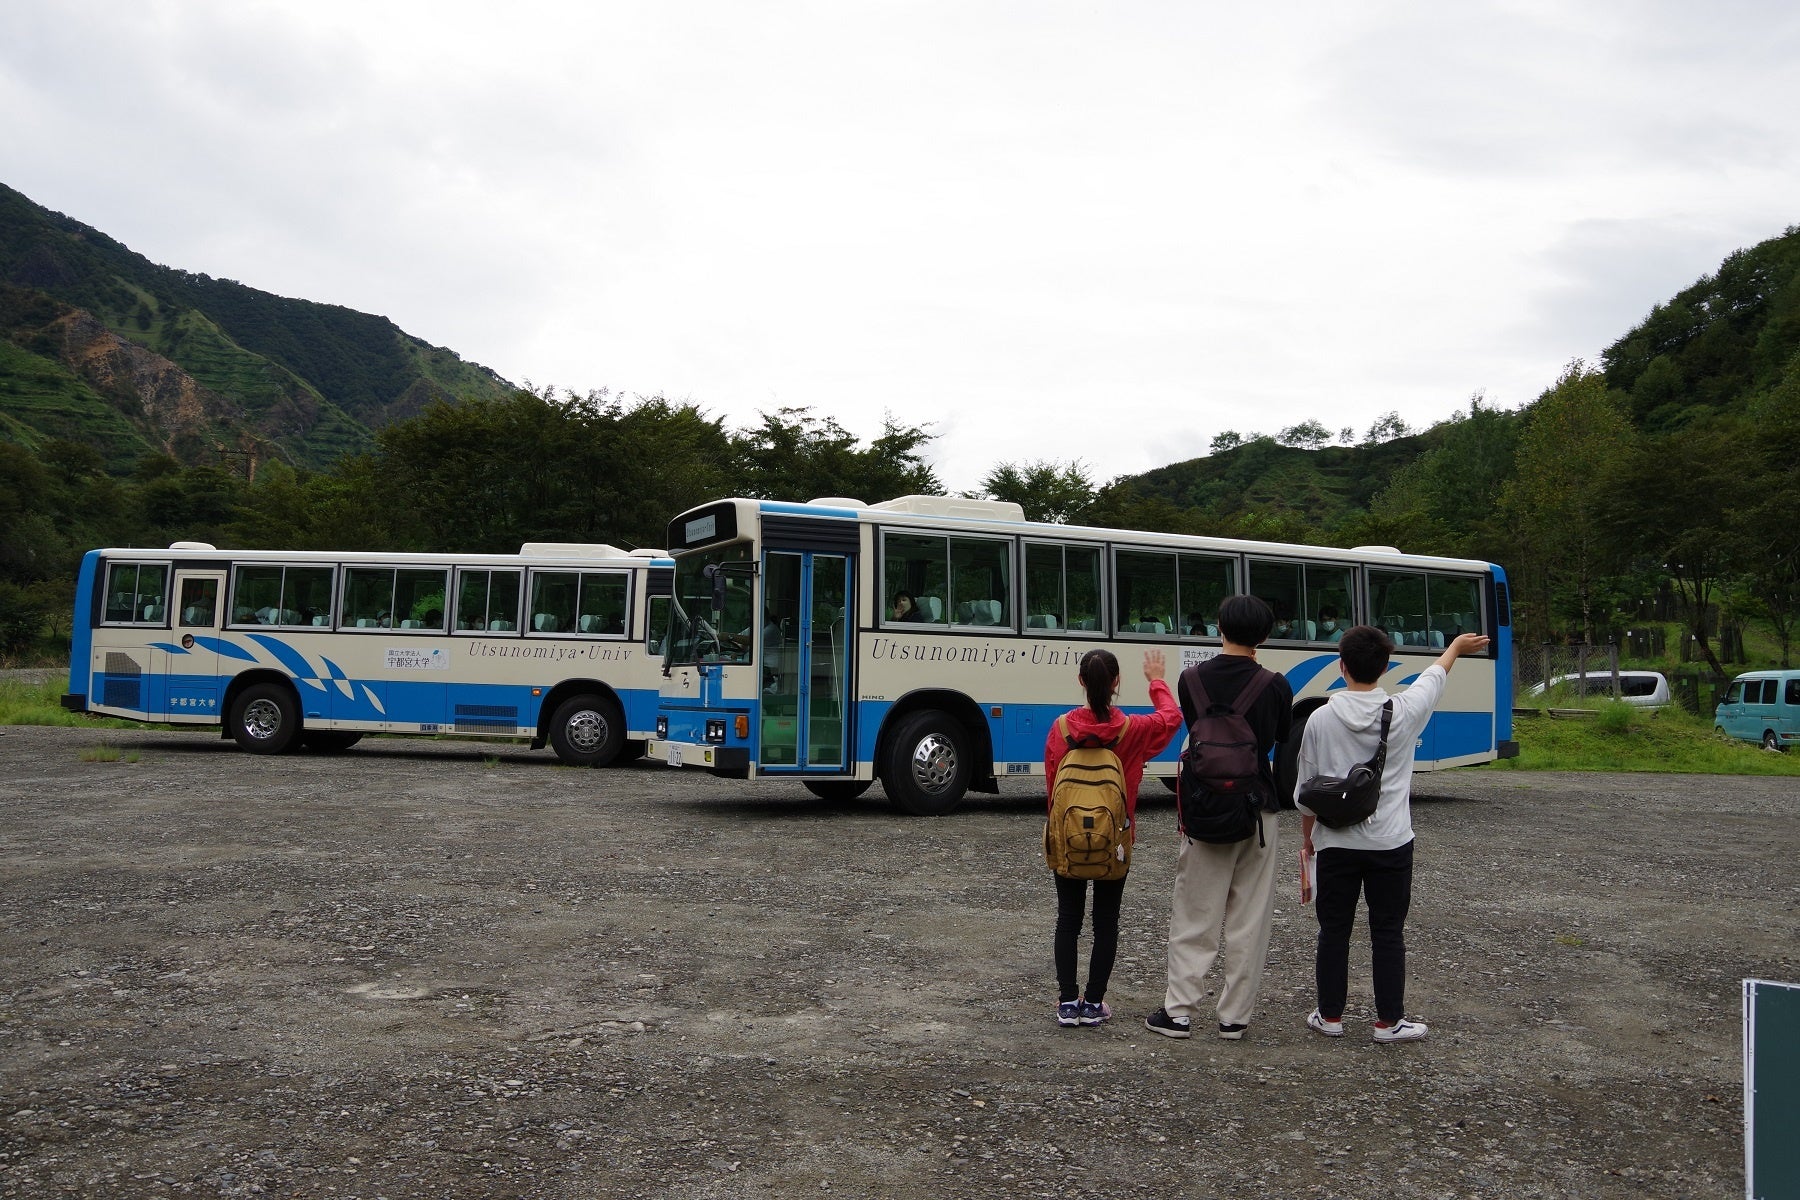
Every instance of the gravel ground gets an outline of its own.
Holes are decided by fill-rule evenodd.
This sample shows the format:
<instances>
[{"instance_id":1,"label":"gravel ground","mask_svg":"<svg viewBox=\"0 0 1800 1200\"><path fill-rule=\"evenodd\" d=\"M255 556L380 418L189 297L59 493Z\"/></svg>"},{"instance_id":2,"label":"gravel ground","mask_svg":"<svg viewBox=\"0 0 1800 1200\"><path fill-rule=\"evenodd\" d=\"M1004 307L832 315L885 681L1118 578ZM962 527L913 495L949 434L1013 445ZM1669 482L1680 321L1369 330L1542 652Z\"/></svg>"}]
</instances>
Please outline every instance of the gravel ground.
<instances>
[{"instance_id":1,"label":"gravel ground","mask_svg":"<svg viewBox=\"0 0 1800 1200\"><path fill-rule=\"evenodd\" d=\"M206 734L8 728L0 742L0 1196L610 1197L967 1196L1723 1197L1743 1194L1740 979L1800 979L1800 829L1792 780L1459 771L1416 779L1419 873L1410 932L1409 1009L1434 1031L1419 1045L1371 1044L1366 939L1353 956L1349 1037L1330 1042L1309 1032L1312 919L1285 870L1261 1012L1242 1043L1148 1034L1140 1018L1159 1003L1174 838L1172 804L1148 792L1107 1027L1057 1028L1049 947L1054 893L1036 857L1040 796L1024 781L940 820L897 817L879 797L832 806L786 784L743 784L643 765L598 772L559 767L544 753L452 742L373 741L340 756L254 757ZM1298 843L1292 816L1282 826L1284 859Z\"/></svg>"}]
</instances>

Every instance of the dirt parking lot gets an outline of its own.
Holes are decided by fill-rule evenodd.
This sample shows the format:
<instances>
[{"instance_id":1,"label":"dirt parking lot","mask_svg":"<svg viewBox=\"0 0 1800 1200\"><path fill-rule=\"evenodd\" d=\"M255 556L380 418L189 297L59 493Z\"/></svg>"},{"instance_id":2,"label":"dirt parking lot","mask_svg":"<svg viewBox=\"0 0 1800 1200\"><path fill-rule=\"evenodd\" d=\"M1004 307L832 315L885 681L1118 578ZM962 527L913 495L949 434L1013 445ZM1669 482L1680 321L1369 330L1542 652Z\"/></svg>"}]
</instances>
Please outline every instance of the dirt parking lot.
<instances>
[{"instance_id":1,"label":"dirt parking lot","mask_svg":"<svg viewBox=\"0 0 1800 1200\"><path fill-rule=\"evenodd\" d=\"M1378 1047L1368 1040L1367 944L1353 958L1350 1036L1330 1042L1310 1032L1312 918L1284 877L1262 1010L1242 1043L1148 1034L1140 1018L1160 1002L1174 809L1160 791L1148 795L1106 1028L1056 1027L1049 945L1053 892L1036 856L1040 795L1024 781L940 820L900 818L879 797L832 806L791 785L737 783L647 766L588 772L513 747L414 741L370 741L341 756L251 757L205 734L5 728L0 742L0 1196L589 1197L991 1196L1724 1197L1743 1194L1740 979L1800 979L1800 818L1792 780L1455 772L1416 780L1420 868L1410 932L1410 1011L1433 1026L1427 1043Z\"/></svg>"}]
</instances>

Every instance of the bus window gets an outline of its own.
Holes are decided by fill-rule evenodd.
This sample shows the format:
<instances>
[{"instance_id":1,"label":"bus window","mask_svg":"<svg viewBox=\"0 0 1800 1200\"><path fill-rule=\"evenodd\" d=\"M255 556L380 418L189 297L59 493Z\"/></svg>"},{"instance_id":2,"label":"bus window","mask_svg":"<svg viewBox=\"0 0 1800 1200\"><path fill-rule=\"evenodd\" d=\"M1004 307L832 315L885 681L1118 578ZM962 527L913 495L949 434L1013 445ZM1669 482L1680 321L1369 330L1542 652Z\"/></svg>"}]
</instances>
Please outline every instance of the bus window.
<instances>
[{"instance_id":1,"label":"bus window","mask_svg":"<svg viewBox=\"0 0 1800 1200\"><path fill-rule=\"evenodd\" d=\"M897 592L906 591L912 596L925 622L941 623L946 620L946 603L949 595L948 539L944 536L889 533L883 538L883 594L889 606Z\"/></svg>"},{"instance_id":2,"label":"bus window","mask_svg":"<svg viewBox=\"0 0 1800 1200\"><path fill-rule=\"evenodd\" d=\"M104 621L122 623L162 623L165 615L165 592L168 567L156 564L117 563L109 565Z\"/></svg>"},{"instance_id":3,"label":"bus window","mask_svg":"<svg viewBox=\"0 0 1800 1200\"><path fill-rule=\"evenodd\" d=\"M646 612L646 652L653 656L661 656L665 653L671 617L672 596L656 596L648 600Z\"/></svg>"},{"instance_id":4,"label":"bus window","mask_svg":"<svg viewBox=\"0 0 1800 1200\"><path fill-rule=\"evenodd\" d=\"M352 567L347 569L343 606L343 623L348 626L366 629L388 627L392 622L394 570L389 568Z\"/></svg>"},{"instance_id":5,"label":"bus window","mask_svg":"<svg viewBox=\"0 0 1800 1200\"><path fill-rule=\"evenodd\" d=\"M1303 636L1308 640L1332 643L1338 642L1344 630L1354 624L1353 592L1354 572L1352 568L1320 564L1307 564L1304 568Z\"/></svg>"},{"instance_id":6,"label":"bus window","mask_svg":"<svg viewBox=\"0 0 1800 1200\"><path fill-rule=\"evenodd\" d=\"M1461 632L1481 632L1480 583L1475 578L1434 573L1370 569L1368 573L1372 623L1386 630L1396 645L1440 649Z\"/></svg>"},{"instance_id":7,"label":"bus window","mask_svg":"<svg viewBox=\"0 0 1800 1200\"><path fill-rule=\"evenodd\" d=\"M1271 641L1304 640L1308 637L1304 621L1304 569L1301 564L1252 559L1249 566L1250 591L1268 604L1274 613L1275 621L1269 637Z\"/></svg>"},{"instance_id":8,"label":"bus window","mask_svg":"<svg viewBox=\"0 0 1800 1200\"><path fill-rule=\"evenodd\" d=\"M258 565L238 565L233 576L233 623L295 626L325 626L331 624L333 569L329 567Z\"/></svg>"},{"instance_id":9,"label":"bus window","mask_svg":"<svg viewBox=\"0 0 1800 1200\"><path fill-rule=\"evenodd\" d=\"M1028 543L1025 547L1025 628L1045 629L1099 630L1100 605L1100 548L1094 545Z\"/></svg>"},{"instance_id":10,"label":"bus window","mask_svg":"<svg viewBox=\"0 0 1800 1200\"><path fill-rule=\"evenodd\" d=\"M493 571L482 569L469 569L458 572L457 630L513 632L517 627L521 581L519 571Z\"/></svg>"},{"instance_id":11,"label":"bus window","mask_svg":"<svg viewBox=\"0 0 1800 1200\"><path fill-rule=\"evenodd\" d=\"M581 578L576 629L583 633L621 636L625 633L624 614L627 608L627 580L623 573L584 572Z\"/></svg>"},{"instance_id":12,"label":"bus window","mask_svg":"<svg viewBox=\"0 0 1800 1200\"><path fill-rule=\"evenodd\" d=\"M950 557L950 598L955 624L1011 627L1010 543L996 540L953 537L949 539Z\"/></svg>"},{"instance_id":13,"label":"bus window","mask_svg":"<svg viewBox=\"0 0 1800 1200\"><path fill-rule=\"evenodd\" d=\"M1237 592L1235 559L1184 553L1178 559L1178 594L1176 611L1180 632L1190 636L1217 636L1216 618L1219 606L1226 597Z\"/></svg>"},{"instance_id":14,"label":"bus window","mask_svg":"<svg viewBox=\"0 0 1800 1200\"><path fill-rule=\"evenodd\" d=\"M217 599L217 581L211 578L190 578L184 581L180 597L179 622L184 627L212 627L215 623Z\"/></svg>"},{"instance_id":15,"label":"bus window","mask_svg":"<svg viewBox=\"0 0 1800 1200\"><path fill-rule=\"evenodd\" d=\"M446 573L440 569L402 569L395 572L395 598L392 610L397 618L394 623L396 627L419 630L443 631L447 589Z\"/></svg>"},{"instance_id":16,"label":"bus window","mask_svg":"<svg viewBox=\"0 0 1800 1200\"><path fill-rule=\"evenodd\" d=\"M537 571L532 575L529 631L551 633L572 631L575 627L579 578L579 573L570 571Z\"/></svg>"},{"instance_id":17,"label":"bus window","mask_svg":"<svg viewBox=\"0 0 1800 1200\"><path fill-rule=\"evenodd\" d=\"M1124 633L1166 634L1174 630L1177 594L1176 581L1176 556L1172 553L1121 551L1116 552L1114 568L1114 593L1118 631Z\"/></svg>"}]
</instances>

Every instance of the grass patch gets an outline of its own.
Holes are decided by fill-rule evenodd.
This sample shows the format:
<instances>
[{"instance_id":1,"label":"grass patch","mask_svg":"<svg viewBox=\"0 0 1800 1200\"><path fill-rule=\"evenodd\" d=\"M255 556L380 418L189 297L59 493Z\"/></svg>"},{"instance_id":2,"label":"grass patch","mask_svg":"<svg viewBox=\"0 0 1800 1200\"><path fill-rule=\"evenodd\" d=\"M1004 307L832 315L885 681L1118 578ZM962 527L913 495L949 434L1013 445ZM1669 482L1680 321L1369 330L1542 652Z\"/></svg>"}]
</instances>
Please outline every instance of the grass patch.
<instances>
[{"instance_id":1,"label":"grass patch","mask_svg":"<svg viewBox=\"0 0 1800 1200\"><path fill-rule=\"evenodd\" d=\"M0 725L14 725L122 729L169 728L164 726L71 712L61 707L61 699L67 692L67 671L42 683L22 678L0 678Z\"/></svg>"},{"instance_id":2,"label":"grass patch","mask_svg":"<svg viewBox=\"0 0 1800 1200\"><path fill-rule=\"evenodd\" d=\"M1521 750L1517 758L1493 762L1485 769L1679 773L1775 776L1800 776L1800 754L1768 752L1753 744L1725 739L1714 732L1710 719L1699 718L1675 706L1652 712L1617 702L1602 704L1592 718L1572 719L1543 714L1514 717L1513 735Z\"/></svg>"},{"instance_id":3,"label":"grass patch","mask_svg":"<svg viewBox=\"0 0 1800 1200\"><path fill-rule=\"evenodd\" d=\"M124 761L128 763L136 763L141 759L138 751L125 752L116 747L108 745L101 745L84 749L78 756L78 760L84 762L113 762Z\"/></svg>"}]
</instances>

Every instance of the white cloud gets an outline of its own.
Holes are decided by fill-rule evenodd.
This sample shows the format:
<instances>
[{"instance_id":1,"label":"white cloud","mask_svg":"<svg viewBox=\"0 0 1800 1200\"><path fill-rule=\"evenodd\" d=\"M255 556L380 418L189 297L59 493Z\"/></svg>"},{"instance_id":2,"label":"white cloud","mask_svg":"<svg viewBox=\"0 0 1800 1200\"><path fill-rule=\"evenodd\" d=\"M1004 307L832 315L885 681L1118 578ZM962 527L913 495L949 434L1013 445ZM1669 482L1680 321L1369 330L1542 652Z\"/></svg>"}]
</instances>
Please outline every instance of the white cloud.
<instances>
[{"instance_id":1,"label":"white cloud","mask_svg":"<svg viewBox=\"0 0 1800 1200\"><path fill-rule=\"evenodd\" d=\"M870 436L886 411L941 431L934 453L946 483L965 489L999 460L1082 459L1100 479L1197 455L1221 429L1272 431L1310 417L1360 430L1392 408L1416 425L1443 418L1479 388L1500 404L1523 404L1725 255L1794 223L1796 117L1784 89L1800 26L1776 5L1600 7L1555 3L1324 5L1239 12L1170 3L615 3L106 3L27 0L0 13L0 105L26 115L4 133L3 181L164 263L373 312L518 380L689 397L739 424L778 404L811 406Z\"/></svg>"}]
</instances>

